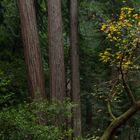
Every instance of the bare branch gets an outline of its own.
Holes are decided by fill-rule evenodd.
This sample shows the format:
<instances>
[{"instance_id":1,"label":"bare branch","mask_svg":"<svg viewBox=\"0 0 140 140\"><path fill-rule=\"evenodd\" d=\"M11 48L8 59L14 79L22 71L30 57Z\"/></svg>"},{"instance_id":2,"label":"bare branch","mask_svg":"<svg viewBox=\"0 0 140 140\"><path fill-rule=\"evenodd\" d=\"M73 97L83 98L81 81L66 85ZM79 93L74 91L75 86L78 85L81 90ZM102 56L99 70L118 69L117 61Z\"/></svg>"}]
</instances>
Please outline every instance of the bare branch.
<instances>
[{"instance_id":1,"label":"bare branch","mask_svg":"<svg viewBox=\"0 0 140 140\"><path fill-rule=\"evenodd\" d=\"M136 102L135 98L132 91L131 90L125 79L125 77L122 66L124 55L123 53L123 55L120 62L120 71L121 75L124 88L126 92L127 93L130 100L132 104L135 104Z\"/></svg>"},{"instance_id":2,"label":"bare branch","mask_svg":"<svg viewBox=\"0 0 140 140\"><path fill-rule=\"evenodd\" d=\"M111 104L109 100L108 102L108 106L107 104L109 114L114 121L116 118L112 111L111 106Z\"/></svg>"},{"instance_id":3,"label":"bare branch","mask_svg":"<svg viewBox=\"0 0 140 140\"><path fill-rule=\"evenodd\" d=\"M116 83L117 85L118 80L118 78L115 82L114 84L113 82L113 85L110 91L108 102L107 106L109 114L114 121L116 118L112 111L111 106L112 97L114 96L112 96Z\"/></svg>"}]
</instances>

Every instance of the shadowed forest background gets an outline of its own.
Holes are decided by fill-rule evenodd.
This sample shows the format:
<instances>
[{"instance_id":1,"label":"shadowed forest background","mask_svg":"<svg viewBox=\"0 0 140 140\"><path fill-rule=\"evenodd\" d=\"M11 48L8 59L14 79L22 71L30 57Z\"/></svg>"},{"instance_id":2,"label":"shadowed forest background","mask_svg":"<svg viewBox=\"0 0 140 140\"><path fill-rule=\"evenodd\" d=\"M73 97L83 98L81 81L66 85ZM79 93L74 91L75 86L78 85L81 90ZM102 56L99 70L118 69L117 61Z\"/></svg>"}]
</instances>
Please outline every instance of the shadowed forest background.
<instances>
[{"instance_id":1,"label":"shadowed forest background","mask_svg":"<svg viewBox=\"0 0 140 140\"><path fill-rule=\"evenodd\" d=\"M92 140L140 140L140 83L140 28L140 0L10 0L0 0L0 140Z\"/></svg>"}]
</instances>

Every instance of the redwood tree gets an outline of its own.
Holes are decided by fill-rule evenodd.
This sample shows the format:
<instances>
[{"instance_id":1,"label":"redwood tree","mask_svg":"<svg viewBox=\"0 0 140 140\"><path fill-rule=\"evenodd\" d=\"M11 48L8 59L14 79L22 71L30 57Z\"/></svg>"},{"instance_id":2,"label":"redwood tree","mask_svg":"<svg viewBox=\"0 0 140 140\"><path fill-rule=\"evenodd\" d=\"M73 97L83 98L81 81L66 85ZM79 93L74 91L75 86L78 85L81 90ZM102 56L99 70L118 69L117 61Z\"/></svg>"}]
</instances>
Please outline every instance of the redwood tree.
<instances>
[{"instance_id":1,"label":"redwood tree","mask_svg":"<svg viewBox=\"0 0 140 140\"><path fill-rule=\"evenodd\" d=\"M48 0L48 28L49 46L49 57L50 75L50 90L51 98L57 100L63 100L63 99L65 96L65 76L64 59L64 53L63 42L62 25L61 7L61 0Z\"/></svg>"},{"instance_id":2,"label":"redwood tree","mask_svg":"<svg viewBox=\"0 0 140 140\"><path fill-rule=\"evenodd\" d=\"M78 49L79 51L78 38L78 1L76 0L70 0L70 46L71 54L71 69L72 77L71 81L72 89L72 100L76 105L76 106L73 110L73 123L74 137L78 137L81 136L81 111L80 94L80 82L79 65L79 54Z\"/></svg>"},{"instance_id":3,"label":"redwood tree","mask_svg":"<svg viewBox=\"0 0 140 140\"><path fill-rule=\"evenodd\" d=\"M25 60L27 71L27 75L29 91L29 95L33 98L44 97L45 95L45 87L43 73L42 66L41 55L39 45L39 39L38 35L36 18L35 13L34 0L19 0L18 3L19 10L20 14L21 26L22 33L22 37L24 49Z\"/></svg>"}]
</instances>

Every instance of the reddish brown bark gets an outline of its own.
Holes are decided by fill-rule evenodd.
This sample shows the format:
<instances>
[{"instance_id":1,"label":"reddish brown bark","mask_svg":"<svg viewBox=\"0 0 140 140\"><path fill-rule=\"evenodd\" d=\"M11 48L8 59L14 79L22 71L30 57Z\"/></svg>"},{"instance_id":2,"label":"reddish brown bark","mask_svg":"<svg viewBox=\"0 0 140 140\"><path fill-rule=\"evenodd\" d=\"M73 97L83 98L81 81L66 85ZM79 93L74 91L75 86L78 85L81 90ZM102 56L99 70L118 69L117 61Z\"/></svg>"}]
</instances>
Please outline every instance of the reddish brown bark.
<instances>
[{"instance_id":1,"label":"reddish brown bark","mask_svg":"<svg viewBox=\"0 0 140 140\"><path fill-rule=\"evenodd\" d=\"M57 100L63 100L63 99L65 96L65 77L64 60L64 53L63 42L62 25L61 7L61 0L48 0L48 27L49 45L49 56L50 74L50 88L51 98Z\"/></svg>"},{"instance_id":2,"label":"reddish brown bark","mask_svg":"<svg viewBox=\"0 0 140 140\"><path fill-rule=\"evenodd\" d=\"M18 3L19 10L20 14L21 26L22 33L22 37L24 49L25 60L27 71L27 75L29 91L29 95L33 98L44 97L45 95L45 87L43 73L42 66L41 55L39 45L39 40L37 28L37 24L36 20L34 4L34 0L19 0Z\"/></svg>"},{"instance_id":3,"label":"reddish brown bark","mask_svg":"<svg viewBox=\"0 0 140 140\"><path fill-rule=\"evenodd\" d=\"M70 3L70 39L71 57L71 66L72 78L71 82L72 88L72 100L76 105L76 106L73 110L73 123L74 137L78 137L81 136L81 111L80 94L80 82L79 65L79 53L78 36L78 1L76 0L71 0Z\"/></svg>"}]
</instances>

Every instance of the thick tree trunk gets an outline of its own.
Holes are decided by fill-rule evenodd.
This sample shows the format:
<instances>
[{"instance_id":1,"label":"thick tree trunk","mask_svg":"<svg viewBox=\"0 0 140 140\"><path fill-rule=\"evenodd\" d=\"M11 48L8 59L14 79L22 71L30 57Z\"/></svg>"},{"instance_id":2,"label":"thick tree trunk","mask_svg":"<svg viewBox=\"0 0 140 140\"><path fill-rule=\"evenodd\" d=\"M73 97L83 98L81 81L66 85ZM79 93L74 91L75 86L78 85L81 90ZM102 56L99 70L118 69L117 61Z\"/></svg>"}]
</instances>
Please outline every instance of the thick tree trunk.
<instances>
[{"instance_id":1,"label":"thick tree trunk","mask_svg":"<svg viewBox=\"0 0 140 140\"><path fill-rule=\"evenodd\" d=\"M71 66L72 78L71 82L72 88L72 98L73 102L77 105L73 110L73 123L74 137L78 137L81 136L81 111L80 94L80 82L79 65L79 53L78 36L78 1L76 0L71 0L70 3L70 39L71 57Z\"/></svg>"},{"instance_id":2,"label":"thick tree trunk","mask_svg":"<svg viewBox=\"0 0 140 140\"><path fill-rule=\"evenodd\" d=\"M29 94L32 98L45 97L45 87L43 73L42 66L41 55L39 45L39 41L37 27L35 12L34 4L34 0L19 0L18 3L20 15L21 25L22 33L22 37L24 49L25 60L27 71L28 86L29 88Z\"/></svg>"},{"instance_id":3,"label":"thick tree trunk","mask_svg":"<svg viewBox=\"0 0 140 140\"><path fill-rule=\"evenodd\" d=\"M65 76L64 59L64 53L63 42L62 25L61 7L61 0L48 0L48 27L49 45L49 56L50 74L50 95L52 99L59 100L63 100L63 99L65 96Z\"/></svg>"},{"instance_id":4,"label":"thick tree trunk","mask_svg":"<svg viewBox=\"0 0 140 140\"><path fill-rule=\"evenodd\" d=\"M100 140L110 140L112 136L115 132L117 129L118 128L122 125L131 117L140 109L140 101L137 102L133 105L123 114L114 120L112 122L109 126L105 131Z\"/></svg>"}]
</instances>

